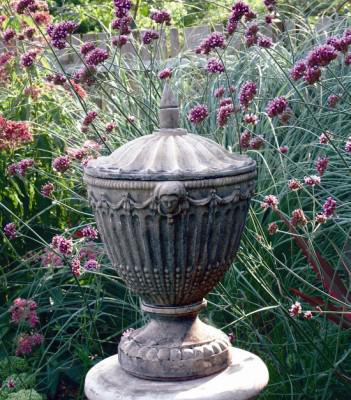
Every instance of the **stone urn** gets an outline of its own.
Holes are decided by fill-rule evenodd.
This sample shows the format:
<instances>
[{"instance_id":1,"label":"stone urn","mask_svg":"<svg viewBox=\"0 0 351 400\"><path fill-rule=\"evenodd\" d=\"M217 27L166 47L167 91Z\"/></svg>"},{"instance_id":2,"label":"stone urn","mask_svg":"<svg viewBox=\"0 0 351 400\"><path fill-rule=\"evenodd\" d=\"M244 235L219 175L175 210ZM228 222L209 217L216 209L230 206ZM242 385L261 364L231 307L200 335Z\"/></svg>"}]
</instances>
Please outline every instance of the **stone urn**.
<instances>
[{"instance_id":1,"label":"stone urn","mask_svg":"<svg viewBox=\"0 0 351 400\"><path fill-rule=\"evenodd\" d=\"M211 140L179 128L178 121L178 102L167 85L161 98L160 113L160 128L153 133L131 141L107 156L90 161L85 170L84 179L87 185L89 198L104 245L112 263L129 288L141 298L141 308L150 315L150 323L122 337L118 350L119 363L125 371L140 378L156 380L185 380L207 376L224 370L231 362L231 346L227 336L219 330L201 321L197 315L206 304L204 298L219 282L232 263L239 246L251 198L255 187L256 163L247 156L232 154Z\"/></svg>"}]
</instances>

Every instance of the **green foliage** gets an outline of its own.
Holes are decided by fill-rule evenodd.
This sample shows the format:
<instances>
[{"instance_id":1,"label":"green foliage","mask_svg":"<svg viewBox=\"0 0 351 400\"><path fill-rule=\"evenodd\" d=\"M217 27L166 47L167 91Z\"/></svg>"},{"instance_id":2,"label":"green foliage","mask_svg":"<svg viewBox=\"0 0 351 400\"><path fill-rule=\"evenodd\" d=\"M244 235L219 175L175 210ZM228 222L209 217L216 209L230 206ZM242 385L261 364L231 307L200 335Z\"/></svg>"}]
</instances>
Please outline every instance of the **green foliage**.
<instances>
[{"instance_id":1,"label":"green foliage","mask_svg":"<svg viewBox=\"0 0 351 400\"><path fill-rule=\"evenodd\" d=\"M37 392L33 389L28 389L30 390L21 390L18 392L9 394L5 400L43 400L43 397Z\"/></svg>"},{"instance_id":2,"label":"green foliage","mask_svg":"<svg viewBox=\"0 0 351 400\"><path fill-rule=\"evenodd\" d=\"M19 357L13 356L8 356L10 357L2 358L0 360L0 381L4 381L6 378L15 373L17 374L22 373L28 371L28 362L24 359Z\"/></svg>"}]
</instances>

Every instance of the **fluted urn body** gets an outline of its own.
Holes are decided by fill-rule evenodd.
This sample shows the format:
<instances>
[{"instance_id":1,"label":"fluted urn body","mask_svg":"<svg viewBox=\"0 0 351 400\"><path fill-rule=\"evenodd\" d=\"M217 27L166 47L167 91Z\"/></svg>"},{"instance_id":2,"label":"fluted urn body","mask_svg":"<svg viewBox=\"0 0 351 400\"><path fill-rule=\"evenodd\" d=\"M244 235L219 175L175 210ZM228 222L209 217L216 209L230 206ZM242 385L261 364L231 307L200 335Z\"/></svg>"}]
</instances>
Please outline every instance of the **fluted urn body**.
<instances>
[{"instance_id":1,"label":"fluted urn body","mask_svg":"<svg viewBox=\"0 0 351 400\"><path fill-rule=\"evenodd\" d=\"M205 303L204 298L218 283L233 261L239 245L255 183L256 165L249 157L232 154L214 142L198 135L190 134L176 126L177 107L168 99L161 109L161 129L126 144L107 157L102 157L90 162L85 170L85 181L88 187L88 193L100 233L111 261L129 288L141 297L143 309L151 315L150 323L122 338L119 348L119 357L122 368L139 377L162 380L187 379L208 375L224 369L230 361L229 342L226 336L218 330L201 322L197 315Z\"/></svg>"}]
</instances>

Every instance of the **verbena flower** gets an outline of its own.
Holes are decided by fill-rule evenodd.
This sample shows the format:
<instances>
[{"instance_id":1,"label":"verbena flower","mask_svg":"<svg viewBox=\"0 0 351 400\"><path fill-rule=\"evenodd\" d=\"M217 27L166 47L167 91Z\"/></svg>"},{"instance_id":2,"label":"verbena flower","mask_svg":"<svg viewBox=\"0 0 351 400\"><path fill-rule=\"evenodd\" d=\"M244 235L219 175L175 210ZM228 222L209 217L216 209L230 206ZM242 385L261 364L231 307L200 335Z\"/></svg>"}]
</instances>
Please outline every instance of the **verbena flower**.
<instances>
[{"instance_id":1,"label":"verbena flower","mask_svg":"<svg viewBox=\"0 0 351 400\"><path fill-rule=\"evenodd\" d=\"M92 270L96 270L100 268L100 266L98 262L94 259L89 259L91 260L86 261L84 265L84 269L91 271Z\"/></svg>"},{"instance_id":2,"label":"verbena flower","mask_svg":"<svg viewBox=\"0 0 351 400\"><path fill-rule=\"evenodd\" d=\"M296 191L302 188L302 184L299 180L295 179L291 179L290 181L289 179L288 186L289 190Z\"/></svg>"},{"instance_id":3,"label":"verbena flower","mask_svg":"<svg viewBox=\"0 0 351 400\"><path fill-rule=\"evenodd\" d=\"M62 85L67 82L67 81L66 77L63 74L59 73L55 73L57 74L53 74L47 75L45 79L49 82L54 84L55 85Z\"/></svg>"},{"instance_id":4,"label":"verbena flower","mask_svg":"<svg viewBox=\"0 0 351 400\"><path fill-rule=\"evenodd\" d=\"M287 154L289 151L289 147L285 145L283 145L279 147L279 151L283 154Z\"/></svg>"},{"instance_id":5,"label":"verbena flower","mask_svg":"<svg viewBox=\"0 0 351 400\"><path fill-rule=\"evenodd\" d=\"M155 40L159 39L159 34L157 31L151 30L146 30L142 35L142 41L145 45L149 45L150 44Z\"/></svg>"},{"instance_id":6,"label":"verbena flower","mask_svg":"<svg viewBox=\"0 0 351 400\"><path fill-rule=\"evenodd\" d=\"M131 1L129 0L114 0L114 4L116 17L120 18L123 17L127 16L131 8Z\"/></svg>"},{"instance_id":7,"label":"verbena flower","mask_svg":"<svg viewBox=\"0 0 351 400\"><path fill-rule=\"evenodd\" d=\"M278 229L278 225L274 222L268 225L268 231L269 235L273 236L275 233L276 235L276 233Z\"/></svg>"},{"instance_id":8,"label":"verbena flower","mask_svg":"<svg viewBox=\"0 0 351 400\"><path fill-rule=\"evenodd\" d=\"M301 79L304 75L306 70L306 62L303 60L301 60L297 62L290 71L290 76L291 76L293 80L297 80Z\"/></svg>"},{"instance_id":9,"label":"verbena flower","mask_svg":"<svg viewBox=\"0 0 351 400\"><path fill-rule=\"evenodd\" d=\"M91 42L85 42L80 48L80 53L85 56L90 52L96 48L95 44Z\"/></svg>"},{"instance_id":10,"label":"verbena flower","mask_svg":"<svg viewBox=\"0 0 351 400\"><path fill-rule=\"evenodd\" d=\"M29 299L29 300L21 298L16 298L13 302L9 310L11 314L11 322L18 324L22 322L27 323L32 329L39 323L39 319L36 311L37 307L37 303L33 300Z\"/></svg>"},{"instance_id":11,"label":"verbena flower","mask_svg":"<svg viewBox=\"0 0 351 400\"><path fill-rule=\"evenodd\" d=\"M171 16L169 12L165 10L156 10L151 12L150 18L154 21L159 24L165 23L166 25L170 25L171 21Z\"/></svg>"},{"instance_id":12,"label":"verbena flower","mask_svg":"<svg viewBox=\"0 0 351 400\"><path fill-rule=\"evenodd\" d=\"M21 66L25 68L27 68L31 67L34 63L36 59L37 55L37 52L33 50L30 50L21 56Z\"/></svg>"},{"instance_id":13,"label":"verbena flower","mask_svg":"<svg viewBox=\"0 0 351 400\"><path fill-rule=\"evenodd\" d=\"M205 38L201 43L199 47L196 50L197 53L206 54L208 54L213 50L217 48L223 49L225 46L225 39L222 33L218 32L213 32Z\"/></svg>"},{"instance_id":14,"label":"verbena flower","mask_svg":"<svg viewBox=\"0 0 351 400\"><path fill-rule=\"evenodd\" d=\"M272 24L273 20L273 15L269 15L271 14L265 16L265 22L268 24Z\"/></svg>"},{"instance_id":15,"label":"verbena flower","mask_svg":"<svg viewBox=\"0 0 351 400\"><path fill-rule=\"evenodd\" d=\"M328 197L326 201L323 205L323 210L326 217L329 218L333 216L335 212L337 204L335 200L331 197Z\"/></svg>"},{"instance_id":16,"label":"verbena flower","mask_svg":"<svg viewBox=\"0 0 351 400\"><path fill-rule=\"evenodd\" d=\"M10 176L12 176L16 175L22 177L24 177L25 176L28 169L29 168L34 165L34 160L32 159L24 159L16 163L10 164L8 167L8 172Z\"/></svg>"},{"instance_id":17,"label":"verbena flower","mask_svg":"<svg viewBox=\"0 0 351 400\"><path fill-rule=\"evenodd\" d=\"M88 111L84 119L82 124L87 126L91 124L94 121L98 115L99 114L95 111Z\"/></svg>"},{"instance_id":18,"label":"verbena flower","mask_svg":"<svg viewBox=\"0 0 351 400\"><path fill-rule=\"evenodd\" d=\"M349 44L350 44L347 38L343 37L339 38L334 36L329 38L328 39L326 43L327 45L331 45L337 51L345 53L348 51Z\"/></svg>"},{"instance_id":19,"label":"verbena flower","mask_svg":"<svg viewBox=\"0 0 351 400\"><path fill-rule=\"evenodd\" d=\"M231 98L223 98L225 99L221 99L219 103L219 106L222 107L228 105L232 105L233 103Z\"/></svg>"},{"instance_id":20,"label":"verbena flower","mask_svg":"<svg viewBox=\"0 0 351 400\"><path fill-rule=\"evenodd\" d=\"M55 187L53 183L49 182L45 183L47 184L42 185L41 190L41 194L45 197L51 197L52 194L55 189Z\"/></svg>"},{"instance_id":21,"label":"verbena flower","mask_svg":"<svg viewBox=\"0 0 351 400\"><path fill-rule=\"evenodd\" d=\"M51 246L60 253L64 255L70 255L72 252L73 248L73 244L72 239L67 239L65 238L61 235L55 235L52 239Z\"/></svg>"},{"instance_id":22,"label":"verbena flower","mask_svg":"<svg viewBox=\"0 0 351 400\"><path fill-rule=\"evenodd\" d=\"M319 137L319 143L322 144L327 144L328 142L328 138L327 133L325 133L323 132Z\"/></svg>"},{"instance_id":23,"label":"verbena flower","mask_svg":"<svg viewBox=\"0 0 351 400\"><path fill-rule=\"evenodd\" d=\"M272 39L266 36L260 36L257 41L258 46L262 48L268 48L272 47L273 44Z\"/></svg>"},{"instance_id":24,"label":"verbena flower","mask_svg":"<svg viewBox=\"0 0 351 400\"><path fill-rule=\"evenodd\" d=\"M219 98L223 96L225 92L225 88L222 86L214 90L214 97Z\"/></svg>"},{"instance_id":25,"label":"verbena flower","mask_svg":"<svg viewBox=\"0 0 351 400\"><path fill-rule=\"evenodd\" d=\"M351 137L349 137L345 144L345 151L349 153L351 153Z\"/></svg>"},{"instance_id":26,"label":"verbena flower","mask_svg":"<svg viewBox=\"0 0 351 400\"><path fill-rule=\"evenodd\" d=\"M109 56L108 51L104 49L99 48L95 48L95 49L89 52L86 57L86 61L87 65L92 66L97 66L107 60Z\"/></svg>"},{"instance_id":27,"label":"verbena flower","mask_svg":"<svg viewBox=\"0 0 351 400\"><path fill-rule=\"evenodd\" d=\"M319 81L321 76L321 69L316 67L307 67L304 74L304 79L307 83L311 85Z\"/></svg>"},{"instance_id":28,"label":"verbena flower","mask_svg":"<svg viewBox=\"0 0 351 400\"><path fill-rule=\"evenodd\" d=\"M340 99L340 97L336 95L333 94L329 96L327 100L328 104L328 105L330 108L334 108L337 104Z\"/></svg>"},{"instance_id":29,"label":"verbena flower","mask_svg":"<svg viewBox=\"0 0 351 400\"><path fill-rule=\"evenodd\" d=\"M347 66L351 65L351 54L346 54L348 55L345 55L344 61L345 65L349 65Z\"/></svg>"},{"instance_id":30,"label":"verbena flower","mask_svg":"<svg viewBox=\"0 0 351 400\"><path fill-rule=\"evenodd\" d=\"M67 45L66 41L69 35L72 34L77 27L77 24L73 21L66 21L55 24L50 24L47 29L47 32L51 40L52 45L56 48L59 49L64 49Z\"/></svg>"},{"instance_id":31,"label":"verbena flower","mask_svg":"<svg viewBox=\"0 0 351 400\"><path fill-rule=\"evenodd\" d=\"M34 36L36 31L35 28L31 27L28 27L23 30L23 34L26 39L31 40Z\"/></svg>"},{"instance_id":32,"label":"verbena flower","mask_svg":"<svg viewBox=\"0 0 351 400\"><path fill-rule=\"evenodd\" d=\"M105 127L106 132L110 133L117 127L116 123L112 122L110 122L106 124Z\"/></svg>"},{"instance_id":33,"label":"verbena flower","mask_svg":"<svg viewBox=\"0 0 351 400\"><path fill-rule=\"evenodd\" d=\"M29 128L29 124L26 122L17 121L13 121L7 120L0 115L0 149L14 149L18 147L23 144L27 143L33 140L33 137L31 133Z\"/></svg>"},{"instance_id":34,"label":"verbena flower","mask_svg":"<svg viewBox=\"0 0 351 400\"><path fill-rule=\"evenodd\" d=\"M65 172L70 166L71 162L69 157L67 156L59 156L53 160L52 165L53 169L58 172Z\"/></svg>"},{"instance_id":35,"label":"verbena flower","mask_svg":"<svg viewBox=\"0 0 351 400\"><path fill-rule=\"evenodd\" d=\"M261 203L261 208L266 209L269 207L271 207L274 209L276 209L278 207L279 203L279 201L277 197L273 195L266 195Z\"/></svg>"},{"instance_id":36,"label":"verbena flower","mask_svg":"<svg viewBox=\"0 0 351 400\"><path fill-rule=\"evenodd\" d=\"M329 65L331 61L333 61L336 57L337 59L337 52L333 46L327 45L321 45L312 50L308 55L306 60L309 67L321 67Z\"/></svg>"},{"instance_id":37,"label":"verbena flower","mask_svg":"<svg viewBox=\"0 0 351 400\"><path fill-rule=\"evenodd\" d=\"M251 133L247 130L246 130L241 134L240 139L240 144L241 148L246 149L248 149L250 147Z\"/></svg>"},{"instance_id":38,"label":"verbena flower","mask_svg":"<svg viewBox=\"0 0 351 400\"><path fill-rule=\"evenodd\" d=\"M295 317L302 313L302 307L300 303L299 302L295 302L291 307L289 310L289 314L291 317Z\"/></svg>"},{"instance_id":39,"label":"verbena flower","mask_svg":"<svg viewBox=\"0 0 351 400\"><path fill-rule=\"evenodd\" d=\"M16 32L11 28L7 28L3 33L3 40L5 43L9 43L10 41L16 37Z\"/></svg>"},{"instance_id":40,"label":"verbena flower","mask_svg":"<svg viewBox=\"0 0 351 400\"><path fill-rule=\"evenodd\" d=\"M27 12L28 7L35 4L35 0L19 0L15 5L14 7L15 11L19 14L23 14L26 10Z\"/></svg>"},{"instance_id":41,"label":"verbena flower","mask_svg":"<svg viewBox=\"0 0 351 400\"><path fill-rule=\"evenodd\" d=\"M11 222L6 224L3 229L4 234L11 240L12 240L16 239L17 235L17 228L15 223Z\"/></svg>"},{"instance_id":42,"label":"verbena flower","mask_svg":"<svg viewBox=\"0 0 351 400\"><path fill-rule=\"evenodd\" d=\"M78 277L81 275L81 263L79 258L78 257L74 257L71 262L71 270L72 274Z\"/></svg>"},{"instance_id":43,"label":"verbena flower","mask_svg":"<svg viewBox=\"0 0 351 400\"><path fill-rule=\"evenodd\" d=\"M307 310L309 311L304 312L303 318L307 320L313 319L312 318L313 316L311 311Z\"/></svg>"},{"instance_id":44,"label":"verbena flower","mask_svg":"<svg viewBox=\"0 0 351 400\"><path fill-rule=\"evenodd\" d=\"M239 97L240 104L245 108L247 108L252 101L254 97L257 93L257 87L255 83L251 81L246 81L242 86L240 90Z\"/></svg>"},{"instance_id":45,"label":"verbena flower","mask_svg":"<svg viewBox=\"0 0 351 400\"><path fill-rule=\"evenodd\" d=\"M281 115L287 108L288 103L287 102L286 98L282 96L275 98L268 103L266 110L267 113L270 118Z\"/></svg>"},{"instance_id":46,"label":"verbena flower","mask_svg":"<svg viewBox=\"0 0 351 400\"><path fill-rule=\"evenodd\" d=\"M251 149L258 150L263 147L265 142L263 137L261 135L257 135L259 136L256 136L250 140L249 146Z\"/></svg>"},{"instance_id":47,"label":"verbena flower","mask_svg":"<svg viewBox=\"0 0 351 400\"><path fill-rule=\"evenodd\" d=\"M161 70L158 75L159 79L164 80L162 79L166 79L172 76L172 70L169 68L164 68L166 69Z\"/></svg>"},{"instance_id":48,"label":"verbena flower","mask_svg":"<svg viewBox=\"0 0 351 400\"><path fill-rule=\"evenodd\" d=\"M126 35L122 35L122 34L118 36L112 38L112 42L113 46L119 47L120 48L124 46L128 41L128 36Z\"/></svg>"},{"instance_id":49,"label":"verbena flower","mask_svg":"<svg viewBox=\"0 0 351 400\"><path fill-rule=\"evenodd\" d=\"M320 176L322 176L327 168L328 167L329 159L325 157L319 157L316 162L315 167L316 165L316 169Z\"/></svg>"},{"instance_id":50,"label":"verbena flower","mask_svg":"<svg viewBox=\"0 0 351 400\"><path fill-rule=\"evenodd\" d=\"M94 227L90 226L86 226L78 231L77 230L77 235L78 237L82 237L93 240L98 238L98 232Z\"/></svg>"},{"instance_id":51,"label":"verbena flower","mask_svg":"<svg viewBox=\"0 0 351 400\"><path fill-rule=\"evenodd\" d=\"M326 223L328 218L327 217L324 213L320 213L316 214L315 218L315 222L318 224L324 224Z\"/></svg>"},{"instance_id":52,"label":"verbena flower","mask_svg":"<svg viewBox=\"0 0 351 400\"><path fill-rule=\"evenodd\" d=\"M132 19L130 16L126 16L124 17L118 18L112 21L112 29L117 30L119 30L121 36L122 35L127 35L132 32L131 31L130 25L132 21Z\"/></svg>"},{"instance_id":53,"label":"verbena flower","mask_svg":"<svg viewBox=\"0 0 351 400\"><path fill-rule=\"evenodd\" d=\"M219 60L215 58L210 58L207 63L207 64L206 68L208 72L213 73L221 73L225 71L225 68L222 62Z\"/></svg>"},{"instance_id":54,"label":"verbena flower","mask_svg":"<svg viewBox=\"0 0 351 400\"><path fill-rule=\"evenodd\" d=\"M85 84L89 86L93 85L96 81L97 68L94 66L84 66L79 69L73 73L73 78L76 83L80 82Z\"/></svg>"},{"instance_id":55,"label":"verbena flower","mask_svg":"<svg viewBox=\"0 0 351 400\"><path fill-rule=\"evenodd\" d=\"M33 348L43 343L44 339L44 337L40 334L36 333L34 334L22 334L17 337L17 342L16 355L24 355L29 354L32 352Z\"/></svg>"},{"instance_id":56,"label":"verbena flower","mask_svg":"<svg viewBox=\"0 0 351 400\"><path fill-rule=\"evenodd\" d=\"M305 226L307 223L307 219L302 209L297 209L292 212L291 220L290 221L293 226Z\"/></svg>"},{"instance_id":57,"label":"verbena flower","mask_svg":"<svg viewBox=\"0 0 351 400\"><path fill-rule=\"evenodd\" d=\"M13 59L14 54L10 51L6 51L0 54L0 67L6 65L9 61Z\"/></svg>"},{"instance_id":58,"label":"verbena flower","mask_svg":"<svg viewBox=\"0 0 351 400\"><path fill-rule=\"evenodd\" d=\"M253 45L257 43L257 37L258 29L259 31L258 24L255 22L253 22L249 24L245 30L244 35L245 39L245 43L247 47L251 47Z\"/></svg>"},{"instance_id":59,"label":"verbena flower","mask_svg":"<svg viewBox=\"0 0 351 400\"><path fill-rule=\"evenodd\" d=\"M219 108L217 112L217 122L220 127L222 127L226 125L228 121L230 115L235 112L233 105L231 104L227 105L226 105Z\"/></svg>"},{"instance_id":60,"label":"verbena flower","mask_svg":"<svg viewBox=\"0 0 351 400\"><path fill-rule=\"evenodd\" d=\"M306 185L311 186L319 185L321 182L321 178L319 176L315 175L309 175L311 176L306 176L304 177L304 181Z\"/></svg>"},{"instance_id":61,"label":"verbena flower","mask_svg":"<svg viewBox=\"0 0 351 400\"><path fill-rule=\"evenodd\" d=\"M246 123L255 125L259 122L257 121L259 120L257 115L253 114L245 114L244 116L244 120Z\"/></svg>"},{"instance_id":62,"label":"verbena flower","mask_svg":"<svg viewBox=\"0 0 351 400\"><path fill-rule=\"evenodd\" d=\"M196 106L191 109L188 115L188 120L192 123L196 124L200 123L205 120L208 116L209 115L207 106L203 104L201 104Z\"/></svg>"}]
</instances>

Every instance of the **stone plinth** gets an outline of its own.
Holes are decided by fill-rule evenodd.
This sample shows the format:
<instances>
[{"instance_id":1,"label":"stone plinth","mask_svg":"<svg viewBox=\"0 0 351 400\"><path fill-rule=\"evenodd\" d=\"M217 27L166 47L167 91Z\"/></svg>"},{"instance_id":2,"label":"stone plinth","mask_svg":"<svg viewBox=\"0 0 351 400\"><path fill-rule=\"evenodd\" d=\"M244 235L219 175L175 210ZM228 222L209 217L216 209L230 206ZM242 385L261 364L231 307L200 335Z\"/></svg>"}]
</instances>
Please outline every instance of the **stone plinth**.
<instances>
[{"instance_id":1,"label":"stone plinth","mask_svg":"<svg viewBox=\"0 0 351 400\"><path fill-rule=\"evenodd\" d=\"M232 348L232 363L227 369L220 373L203 378L176 382L163 382L140 379L128 374L122 370L119 364L117 355L105 359L92 368L87 375L85 383L85 393L89 400L244 400L255 399L268 383L269 376L267 368L263 361L254 354L237 348Z\"/></svg>"}]
</instances>

